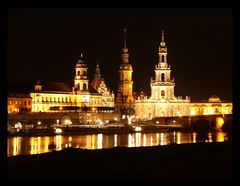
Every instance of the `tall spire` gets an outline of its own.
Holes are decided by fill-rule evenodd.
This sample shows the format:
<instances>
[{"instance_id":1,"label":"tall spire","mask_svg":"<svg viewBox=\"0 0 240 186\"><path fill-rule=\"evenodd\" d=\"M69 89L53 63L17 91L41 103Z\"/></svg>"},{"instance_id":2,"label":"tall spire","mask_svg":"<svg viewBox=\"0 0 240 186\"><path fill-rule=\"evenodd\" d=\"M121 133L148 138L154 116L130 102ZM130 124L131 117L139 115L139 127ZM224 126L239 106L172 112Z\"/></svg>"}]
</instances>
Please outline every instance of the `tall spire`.
<instances>
[{"instance_id":1,"label":"tall spire","mask_svg":"<svg viewBox=\"0 0 240 186\"><path fill-rule=\"evenodd\" d=\"M101 78L100 67L99 69L98 59L97 62L95 73L95 78Z\"/></svg>"},{"instance_id":2,"label":"tall spire","mask_svg":"<svg viewBox=\"0 0 240 186\"><path fill-rule=\"evenodd\" d=\"M164 30L162 28L162 32L160 45L159 49L161 47L165 47L166 45L164 38Z\"/></svg>"},{"instance_id":3,"label":"tall spire","mask_svg":"<svg viewBox=\"0 0 240 186\"><path fill-rule=\"evenodd\" d=\"M127 48L126 41L126 33L127 31L125 27L124 30L124 48Z\"/></svg>"},{"instance_id":4,"label":"tall spire","mask_svg":"<svg viewBox=\"0 0 240 186\"><path fill-rule=\"evenodd\" d=\"M164 30L162 28L162 42L164 42Z\"/></svg>"},{"instance_id":5,"label":"tall spire","mask_svg":"<svg viewBox=\"0 0 240 186\"><path fill-rule=\"evenodd\" d=\"M126 54L128 53L128 50L126 42L126 28L124 28L124 44L123 53Z\"/></svg>"}]
</instances>

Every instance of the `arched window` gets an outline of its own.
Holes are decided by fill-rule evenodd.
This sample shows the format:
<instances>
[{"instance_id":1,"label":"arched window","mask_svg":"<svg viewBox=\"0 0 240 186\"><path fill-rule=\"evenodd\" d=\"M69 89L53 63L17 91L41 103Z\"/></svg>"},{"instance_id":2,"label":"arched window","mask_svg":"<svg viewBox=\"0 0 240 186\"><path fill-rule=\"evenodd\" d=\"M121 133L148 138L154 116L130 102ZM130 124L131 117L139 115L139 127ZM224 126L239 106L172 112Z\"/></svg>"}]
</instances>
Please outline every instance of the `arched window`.
<instances>
[{"instance_id":1,"label":"arched window","mask_svg":"<svg viewBox=\"0 0 240 186\"><path fill-rule=\"evenodd\" d=\"M80 71L77 71L77 76L80 76Z\"/></svg>"},{"instance_id":2,"label":"arched window","mask_svg":"<svg viewBox=\"0 0 240 186\"><path fill-rule=\"evenodd\" d=\"M83 76L86 76L86 71L83 71Z\"/></svg>"},{"instance_id":3,"label":"arched window","mask_svg":"<svg viewBox=\"0 0 240 186\"><path fill-rule=\"evenodd\" d=\"M165 77L163 72L161 75L161 80L164 81L165 81Z\"/></svg>"},{"instance_id":4,"label":"arched window","mask_svg":"<svg viewBox=\"0 0 240 186\"><path fill-rule=\"evenodd\" d=\"M165 96L165 91L163 90L161 90L161 96Z\"/></svg>"},{"instance_id":5,"label":"arched window","mask_svg":"<svg viewBox=\"0 0 240 186\"><path fill-rule=\"evenodd\" d=\"M162 62L164 62L164 55L160 56L162 57Z\"/></svg>"},{"instance_id":6,"label":"arched window","mask_svg":"<svg viewBox=\"0 0 240 186\"><path fill-rule=\"evenodd\" d=\"M83 90L86 90L87 88L86 83L84 83L83 86Z\"/></svg>"}]
</instances>

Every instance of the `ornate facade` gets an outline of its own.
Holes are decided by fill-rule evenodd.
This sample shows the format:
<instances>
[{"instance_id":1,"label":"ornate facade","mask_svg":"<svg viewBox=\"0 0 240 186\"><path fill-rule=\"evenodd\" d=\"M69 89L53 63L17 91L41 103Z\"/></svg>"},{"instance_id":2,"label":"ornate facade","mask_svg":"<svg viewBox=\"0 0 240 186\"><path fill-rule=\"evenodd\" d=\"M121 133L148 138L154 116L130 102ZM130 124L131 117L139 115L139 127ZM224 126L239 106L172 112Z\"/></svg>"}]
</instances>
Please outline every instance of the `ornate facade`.
<instances>
[{"instance_id":1,"label":"ornate facade","mask_svg":"<svg viewBox=\"0 0 240 186\"><path fill-rule=\"evenodd\" d=\"M190 103L190 112L191 116L208 115L217 115L228 114L232 114L232 104L231 102L223 101L218 97L216 96L211 96L207 101L203 101L195 103Z\"/></svg>"},{"instance_id":2,"label":"ornate facade","mask_svg":"<svg viewBox=\"0 0 240 186\"><path fill-rule=\"evenodd\" d=\"M64 83L59 82L42 84L39 80L35 86L35 90L30 93L30 95L32 98L32 112L47 112L69 110L73 111L74 110L81 110L81 108L89 108L94 111L100 108L109 108L110 110L114 110L114 94L110 92L102 78L99 83L95 83L97 78L95 73L95 77L89 85L89 80L87 72L88 68L86 63L81 53L81 58L77 62L75 67L75 71L74 86L72 87ZM96 74L99 69L99 74L101 77L99 67L97 64Z\"/></svg>"},{"instance_id":3,"label":"ornate facade","mask_svg":"<svg viewBox=\"0 0 240 186\"><path fill-rule=\"evenodd\" d=\"M120 110L123 109L133 109L134 107L133 87L132 74L133 70L132 66L129 62L129 57L128 50L126 42L126 29L124 29L124 47L122 50L122 62L119 69L119 78L117 94L115 104L116 104L116 108Z\"/></svg>"},{"instance_id":4,"label":"ornate facade","mask_svg":"<svg viewBox=\"0 0 240 186\"><path fill-rule=\"evenodd\" d=\"M155 79L151 79L150 85L151 87L151 95L149 99L145 96L139 96L135 102L135 114L137 118L142 119L152 119L156 117L162 117L183 116L188 116L190 113L190 99L187 95L185 100L180 97L175 97L174 92L175 83L174 82L174 78L171 78L171 68L167 61L167 46L164 39L164 33L162 30L162 37L159 48L159 61L155 68Z\"/></svg>"}]
</instances>

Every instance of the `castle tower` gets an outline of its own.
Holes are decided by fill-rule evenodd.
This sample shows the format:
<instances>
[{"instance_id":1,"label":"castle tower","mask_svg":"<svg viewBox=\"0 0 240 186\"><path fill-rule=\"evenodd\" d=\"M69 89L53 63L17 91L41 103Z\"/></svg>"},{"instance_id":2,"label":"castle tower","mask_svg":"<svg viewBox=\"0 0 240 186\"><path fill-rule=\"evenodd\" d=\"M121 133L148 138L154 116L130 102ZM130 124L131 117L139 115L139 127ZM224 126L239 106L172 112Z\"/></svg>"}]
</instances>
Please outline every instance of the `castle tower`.
<instances>
[{"instance_id":1,"label":"castle tower","mask_svg":"<svg viewBox=\"0 0 240 186\"><path fill-rule=\"evenodd\" d=\"M118 109L122 109L133 108L134 104L134 98L132 92L133 87L132 74L133 71L132 66L129 62L129 57L128 50L126 42L126 27L124 30L124 46L122 50L122 62L119 69L119 76L118 89L116 99L116 108Z\"/></svg>"},{"instance_id":2,"label":"castle tower","mask_svg":"<svg viewBox=\"0 0 240 186\"><path fill-rule=\"evenodd\" d=\"M174 79L171 79L171 69L167 62L167 46L165 42L164 36L164 32L162 29L162 35L158 53L159 55L159 61L157 65L155 67L155 80L151 80L151 84L150 82L151 88L151 99L160 100L172 100L174 97L174 85L175 87Z\"/></svg>"},{"instance_id":3,"label":"castle tower","mask_svg":"<svg viewBox=\"0 0 240 186\"><path fill-rule=\"evenodd\" d=\"M39 78L36 82L35 86L34 84L35 90L36 91L42 91L42 83L40 79Z\"/></svg>"},{"instance_id":4,"label":"castle tower","mask_svg":"<svg viewBox=\"0 0 240 186\"><path fill-rule=\"evenodd\" d=\"M79 92L84 91L88 91L88 82L89 82L87 74L87 70L88 68L86 63L83 59L83 55L81 52L81 57L77 62L75 68L75 70L76 74L75 72L74 87L75 91L81 91Z\"/></svg>"}]
</instances>

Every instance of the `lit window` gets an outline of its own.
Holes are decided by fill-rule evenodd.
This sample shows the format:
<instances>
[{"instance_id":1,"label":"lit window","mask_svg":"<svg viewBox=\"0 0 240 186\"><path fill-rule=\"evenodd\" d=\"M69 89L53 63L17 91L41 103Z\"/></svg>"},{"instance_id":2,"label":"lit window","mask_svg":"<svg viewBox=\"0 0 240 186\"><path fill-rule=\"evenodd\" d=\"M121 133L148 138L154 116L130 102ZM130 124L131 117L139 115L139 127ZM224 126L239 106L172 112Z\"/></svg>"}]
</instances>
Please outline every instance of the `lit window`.
<instances>
[{"instance_id":1,"label":"lit window","mask_svg":"<svg viewBox=\"0 0 240 186\"><path fill-rule=\"evenodd\" d=\"M161 90L161 96L165 96L165 91L163 90Z\"/></svg>"}]
</instances>

